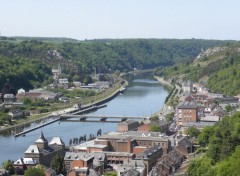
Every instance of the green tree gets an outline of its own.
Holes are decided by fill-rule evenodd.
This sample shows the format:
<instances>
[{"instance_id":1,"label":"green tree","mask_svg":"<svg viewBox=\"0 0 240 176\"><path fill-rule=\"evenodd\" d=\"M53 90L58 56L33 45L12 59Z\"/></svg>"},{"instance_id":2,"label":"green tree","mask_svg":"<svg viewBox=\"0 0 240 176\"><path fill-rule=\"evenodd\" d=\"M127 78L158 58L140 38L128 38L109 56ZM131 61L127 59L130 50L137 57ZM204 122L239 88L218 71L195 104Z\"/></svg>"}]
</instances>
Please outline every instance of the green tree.
<instances>
[{"instance_id":1,"label":"green tree","mask_svg":"<svg viewBox=\"0 0 240 176\"><path fill-rule=\"evenodd\" d=\"M197 138L200 145L203 146L207 146L205 145L209 144L210 137L214 134L214 127L210 126L206 126L201 132L198 136L198 138Z\"/></svg>"},{"instance_id":2,"label":"green tree","mask_svg":"<svg viewBox=\"0 0 240 176\"><path fill-rule=\"evenodd\" d=\"M239 162L240 164L240 146L238 146L232 156L227 159L223 161L218 164L217 163L216 172L217 174L215 175L219 176L234 175L239 175L240 171Z\"/></svg>"},{"instance_id":3,"label":"green tree","mask_svg":"<svg viewBox=\"0 0 240 176\"><path fill-rule=\"evenodd\" d=\"M25 172L24 176L45 176L45 174L43 170L43 169L35 167L31 167L29 168L25 171Z\"/></svg>"},{"instance_id":4,"label":"green tree","mask_svg":"<svg viewBox=\"0 0 240 176\"><path fill-rule=\"evenodd\" d=\"M108 172L103 175L105 176L117 176L117 172Z\"/></svg>"},{"instance_id":5,"label":"green tree","mask_svg":"<svg viewBox=\"0 0 240 176\"><path fill-rule=\"evenodd\" d=\"M58 155L54 156L50 164L52 169L53 169L55 170L57 174L64 174L62 175L66 174L65 166L64 162L64 158Z\"/></svg>"},{"instance_id":6,"label":"green tree","mask_svg":"<svg viewBox=\"0 0 240 176\"><path fill-rule=\"evenodd\" d=\"M197 136L201 133L200 132L197 128L193 127L189 127L187 130L187 134L191 137L199 137Z\"/></svg>"},{"instance_id":7,"label":"green tree","mask_svg":"<svg viewBox=\"0 0 240 176\"><path fill-rule=\"evenodd\" d=\"M195 159L190 165L187 172L189 176L211 176L215 175L215 170L212 164L212 162L211 158L206 157L204 156L205 157Z\"/></svg>"},{"instance_id":8,"label":"green tree","mask_svg":"<svg viewBox=\"0 0 240 176\"><path fill-rule=\"evenodd\" d=\"M159 126L155 125L151 126L151 129L150 130L154 132L160 132L161 130L161 128Z\"/></svg>"},{"instance_id":9,"label":"green tree","mask_svg":"<svg viewBox=\"0 0 240 176\"><path fill-rule=\"evenodd\" d=\"M159 120L158 115L153 115L151 118L152 121L156 121Z\"/></svg>"},{"instance_id":10,"label":"green tree","mask_svg":"<svg viewBox=\"0 0 240 176\"><path fill-rule=\"evenodd\" d=\"M9 171L9 174L14 174L14 172L13 161L9 160L7 160L3 163L2 167L8 171Z\"/></svg>"}]
</instances>

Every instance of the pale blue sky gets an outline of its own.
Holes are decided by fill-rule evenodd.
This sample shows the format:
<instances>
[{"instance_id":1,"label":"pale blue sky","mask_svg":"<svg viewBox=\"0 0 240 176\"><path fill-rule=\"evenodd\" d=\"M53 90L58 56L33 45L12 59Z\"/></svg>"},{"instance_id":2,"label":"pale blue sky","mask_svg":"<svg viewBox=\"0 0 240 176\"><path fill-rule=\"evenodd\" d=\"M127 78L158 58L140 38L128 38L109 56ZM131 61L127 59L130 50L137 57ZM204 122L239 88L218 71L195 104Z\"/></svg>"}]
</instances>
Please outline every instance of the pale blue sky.
<instances>
[{"instance_id":1,"label":"pale blue sky","mask_svg":"<svg viewBox=\"0 0 240 176\"><path fill-rule=\"evenodd\" d=\"M215 39L229 39L240 40L240 0L0 0L0 30L2 35L7 36L34 36L57 37L69 37L78 39L117 38L192 38Z\"/></svg>"}]
</instances>

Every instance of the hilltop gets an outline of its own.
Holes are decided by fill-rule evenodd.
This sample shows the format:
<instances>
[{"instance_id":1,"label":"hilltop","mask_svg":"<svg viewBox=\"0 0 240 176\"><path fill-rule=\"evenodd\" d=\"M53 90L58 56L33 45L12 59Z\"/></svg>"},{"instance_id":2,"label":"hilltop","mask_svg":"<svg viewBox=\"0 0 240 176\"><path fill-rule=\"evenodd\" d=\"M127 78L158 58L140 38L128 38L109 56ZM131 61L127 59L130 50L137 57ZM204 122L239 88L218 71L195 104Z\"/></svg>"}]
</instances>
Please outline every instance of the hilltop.
<instances>
[{"instance_id":1,"label":"hilltop","mask_svg":"<svg viewBox=\"0 0 240 176\"><path fill-rule=\"evenodd\" d=\"M96 70L99 73L112 73L116 71L123 72L131 71L135 68L140 69L147 69L161 67L171 66L177 63L190 62L203 50L205 50L210 47L219 46L223 45L227 43L232 43L232 41L206 40L191 39L187 40L167 39L123 39L117 40L103 39L105 40L78 41L73 39L59 38L49 38L15 37L18 42L14 42L7 40L0 41L0 62L1 66L0 77L0 87L3 87L4 83L8 82L12 84L12 87L15 91L20 88L29 89L51 83L52 81L51 69L56 68L58 64L61 64L62 70L65 75L71 81L75 75L79 76L81 82L87 77L84 75L88 75L92 73Z\"/></svg>"},{"instance_id":2,"label":"hilltop","mask_svg":"<svg viewBox=\"0 0 240 176\"><path fill-rule=\"evenodd\" d=\"M157 69L155 73L156 75L163 76L167 79L172 78L176 79L185 80L199 81L205 84L207 88L214 92L223 93L227 95L236 95L240 94L240 51L240 43L231 43L233 44L222 45L224 46L213 47L201 52L192 62L187 62L167 68L163 69Z\"/></svg>"}]
</instances>

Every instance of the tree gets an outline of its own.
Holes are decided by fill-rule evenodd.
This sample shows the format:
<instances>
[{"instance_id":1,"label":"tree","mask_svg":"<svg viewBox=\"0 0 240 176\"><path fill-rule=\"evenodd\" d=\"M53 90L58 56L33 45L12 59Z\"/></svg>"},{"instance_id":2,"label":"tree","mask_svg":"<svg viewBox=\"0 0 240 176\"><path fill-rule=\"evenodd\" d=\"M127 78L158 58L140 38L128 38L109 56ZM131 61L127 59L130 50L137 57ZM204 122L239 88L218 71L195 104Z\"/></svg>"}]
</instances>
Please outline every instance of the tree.
<instances>
[{"instance_id":1,"label":"tree","mask_svg":"<svg viewBox=\"0 0 240 176\"><path fill-rule=\"evenodd\" d=\"M204 156L204 157L196 159L192 162L188 168L188 172L187 170L189 176L211 176L215 175L215 171L213 166L212 165L212 160L209 158Z\"/></svg>"},{"instance_id":2,"label":"tree","mask_svg":"<svg viewBox=\"0 0 240 176\"><path fill-rule=\"evenodd\" d=\"M43 170L43 169L35 167L30 167L30 168L26 170L24 176L45 176L45 174Z\"/></svg>"},{"instance_id":3,"label":"tree","mask_svg":"<svg viewBox=\"0 0 240 176\"><path fill-rule=\"evenodd\" d=\"M174 113L169 113L171 114L167 114L166 117L166 121L169 122L173 119L174 115Z\"/></svg>"},{"instance_id":4,"label":"tree","mask_svg":"<svg viewBox=\"0 0 240 176\"><path fill-rule=\"evenodd\" d=\"M54 156L50 164L52 169L53 169L55 170L57 174L64 174L62 175L66 174L65 166L64 162L64 158L58 155Z\"/></svg>"},{"instance_id":5,"label":"tree","mask_svg":"<svg viewBox=\"0 0 240 176\"><path fill-rule=\"evenodd\" d=\"M206 126L201 132L198 136L198 138L197 138L200 145L202 146L206 146L209 142L210 138L214 133L214 127L210 126Z\"/></svg>"},{"instance_id":6,"label":"tree","mask_svg":"<svg viewBox=\"0 0 240 176\"><path fill-rule=\"evenodd\" d=\"M218 174L215 174L219 176L234 175L239 175L240 171L239 162L240 164L240 146L238 146L233 154L229 159L225 160L222 162L221 162L217 165L217 169L216 173Z\"/></svg>"},{"instance_id":7,"label":"tree","mask_svg":"<svg viewBox=\"0 0 240 176\"><path fill-rule=\"evenodd\" d=\"M159 120L158 115L153 115L151 118L152 121L156 121Z\"/></svg>"},{"instance_id":8,"label":"tree","mask_svg":"<svg viewBox=\"0 0 240 176\"><path fill-rule=\"evenodd\" d=\"M187 131L187 134L191 137L199 137L197 136L201 133L200 132L197 128L193 127L189 127Z\"/></svg>"},{"instance_id":9,"label":"tree","mask_svg":"<svg viewBox=\"0 0 240 176\"><path fill-rule=\"evenodd\" d=\"M9 171L9 174L14 174L14 172L13 161L9 160L7 160L3 163L2 167L8 171Z\"/></svg>"},{"instance_id":10,"label":"tree","mask_svg":"<svg viewBox=\"0 0 240 176\"><path fill-rule=\"evenodd\" d=\"M160 132L161 130L161 128L159 126L155 125L151 126L151 129L150 130L154 132Z\"/></svg>"}]
</instances>

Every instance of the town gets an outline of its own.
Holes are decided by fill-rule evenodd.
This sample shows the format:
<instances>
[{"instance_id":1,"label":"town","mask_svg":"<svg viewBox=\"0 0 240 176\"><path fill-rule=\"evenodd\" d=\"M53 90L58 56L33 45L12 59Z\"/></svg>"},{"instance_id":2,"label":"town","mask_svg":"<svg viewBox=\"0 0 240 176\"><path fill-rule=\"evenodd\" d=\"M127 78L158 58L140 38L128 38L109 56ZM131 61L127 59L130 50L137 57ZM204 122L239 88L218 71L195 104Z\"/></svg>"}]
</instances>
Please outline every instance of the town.
<instances>
[{"instance_id":1,"label":"town","mask_svg":"<svg viewBox=\"0 0 240 176\"><path fill-rule=\"evenodd\" d=\"M199 145L195 144L195 133L200 131L207 126L212 126L219 122L225 115L230 115L235 111L240 111L240 105L239 96L235 97L226 96L222 94L211 93L203 84L187 81L182 83L178 82L173 85L171 80L166 81L159 77L155 77L158 81L173 87L172 91L166 99L165 104L161 111L154 114L149 119L145 119L141 122L135 120L125 119L117 125L116 131L112 131L102 134L100 128L97 135L88 139L84 138L73 138L69 143L69 145L64 143L60 137L54 136L50 142L44 137L48 135L41 132L38 139L23 152L22 157L15 160L12 164L13 169L16 174L20 175L30 168L37 167L42 168L46 176L62 175L75 176L79 175L84 176L104 175L117 173L115 175L145 176L149 175L153 176L161 175L165 176L172 175L184 175L188 166L194 158L198 156ZM54 99L58 96L57 93L53 93L43 90L39 92L32 91L26 92L21 88L16 96L7 94L4 95L4 105L19 106L20 102L15 99L21 100L24 96L32 100L43 99L45 100ZM66 90L69 86L68 80L59 78L61 68L51 70L55 81L54 86L63 86ZM110 82L101 82L88 85L82 88L92 89L100 86L100 89L108 89ZM23 118L24 114L20 109L16 108L9 112L13 119ZM9 170L1 169L0 174L5 175L10 174ZM66 97L59 97L59 100L63 100L67 104L70 100ZM177 97L178 103L174 105L170 102ZM56 171L53 167L53 161L57 163ZM62 110L63 114L67 112Z\"/></svg>"}]
</instances>

